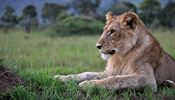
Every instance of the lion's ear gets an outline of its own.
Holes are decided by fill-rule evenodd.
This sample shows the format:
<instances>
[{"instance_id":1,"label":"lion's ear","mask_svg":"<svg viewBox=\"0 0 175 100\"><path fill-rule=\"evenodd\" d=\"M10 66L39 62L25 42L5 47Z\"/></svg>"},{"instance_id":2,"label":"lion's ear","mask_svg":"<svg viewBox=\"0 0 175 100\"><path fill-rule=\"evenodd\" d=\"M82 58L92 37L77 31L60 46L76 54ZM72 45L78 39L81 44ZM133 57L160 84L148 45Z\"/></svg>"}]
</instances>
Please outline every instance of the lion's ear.
<instances>
[{"instance_id":1,"label":"lion's ear","mask_svg":"<svg viewBox=\"0 0 175 100\"><path fill-rule=\"evenodd\" d=\"M111 21L113 19L113 15L112 11L109 11L106 15L106 21Z\"/></svg>"},{"instance_id":2,"label":"lion's ear","mask_svg":"<svg viewBox=\"0 0 175 100\"><path fill-rule=\"evenodd\" d=\"M138 19L139 21L137 14L136 14L132 12L129 12L125 13L125 14L122 21L123 26L128 26L133 29L135 29L135 28L138 23Z\"/></svg>"}]
</instances>

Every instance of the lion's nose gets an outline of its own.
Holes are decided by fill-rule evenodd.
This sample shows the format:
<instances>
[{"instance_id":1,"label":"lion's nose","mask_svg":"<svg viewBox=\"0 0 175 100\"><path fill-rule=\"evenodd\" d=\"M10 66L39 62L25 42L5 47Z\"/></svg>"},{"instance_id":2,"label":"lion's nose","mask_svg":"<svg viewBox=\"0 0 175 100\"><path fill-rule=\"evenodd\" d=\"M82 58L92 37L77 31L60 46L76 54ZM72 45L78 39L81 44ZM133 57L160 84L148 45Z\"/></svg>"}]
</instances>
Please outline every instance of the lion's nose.
<instances>
[{"instance_id":1,"label":"lion's nose","mask_svg":"<svg viewBox=\"0 0 175 100\"><path fill-rule=\"evenodd\" d=\"M96 44L96 46L98 49L102 49L100 48L104 45L102 44Z\"/></svg>"}]
</instances>

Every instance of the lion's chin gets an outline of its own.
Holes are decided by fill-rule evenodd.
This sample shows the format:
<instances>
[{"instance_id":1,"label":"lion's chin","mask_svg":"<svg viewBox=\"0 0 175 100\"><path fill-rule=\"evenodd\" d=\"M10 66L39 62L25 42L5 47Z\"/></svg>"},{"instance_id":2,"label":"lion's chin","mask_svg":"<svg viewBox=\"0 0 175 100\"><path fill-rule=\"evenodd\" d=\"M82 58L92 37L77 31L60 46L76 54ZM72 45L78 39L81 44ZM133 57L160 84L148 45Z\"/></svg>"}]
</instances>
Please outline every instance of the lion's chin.
<instances>
[{"instance_id":1,"label":"lion's chin","mask_svg":"<svg viewBox=\"0 0 175 100\"><path fill-rule=\"evenodd\" d=\"M101 56L102 59L106 61L114 54L115 54L115 52L119 50L115 49L113 50L109 50L108 52L104 52L100 50Z\"/></svg>"},{"instance_id":2,"label":"lion's chin","mask_svg":"<svg viewBox=\"0 0 175 100\"><path fill-rule=\"evenodd\" d=\"M111 54L107 54L101 53L101 58L106 61L110 58Z\"/></svg>"}]
</instances>

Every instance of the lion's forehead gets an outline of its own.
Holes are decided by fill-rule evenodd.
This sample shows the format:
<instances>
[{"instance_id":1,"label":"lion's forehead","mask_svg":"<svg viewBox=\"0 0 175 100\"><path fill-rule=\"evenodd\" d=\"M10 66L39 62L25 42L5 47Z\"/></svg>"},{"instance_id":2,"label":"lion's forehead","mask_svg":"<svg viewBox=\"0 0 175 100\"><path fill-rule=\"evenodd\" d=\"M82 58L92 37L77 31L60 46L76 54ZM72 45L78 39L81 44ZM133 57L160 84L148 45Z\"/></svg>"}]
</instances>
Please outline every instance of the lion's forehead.
<instances>
[{"instance_id":1,"label":"lion's forehead","mask_svg":"<svg viewBox=\"0 0 175 100\"><path fill-rule=\"evenodd\" d=\"M104 29L104 31L113 29L117 31L119 31L121 28L121 24L122 16L115 16L115 17L112 21L108 22L106 22L106 26L105 24L103 31Z\"/></svg>"},{"instance_id":2,"label":"lion's forehead","mask_svg":"<svg viewBox=\"0 0 175 100\"><path fill-rule=\"evenodd\" d=\"M106 25L105 24L104 31L108 30L112 30L111 29L118 31L116 30L120 30L121 27L119 26L121 26L119 21L114 21L110 23Z\"/></svg>"}]
</instances>

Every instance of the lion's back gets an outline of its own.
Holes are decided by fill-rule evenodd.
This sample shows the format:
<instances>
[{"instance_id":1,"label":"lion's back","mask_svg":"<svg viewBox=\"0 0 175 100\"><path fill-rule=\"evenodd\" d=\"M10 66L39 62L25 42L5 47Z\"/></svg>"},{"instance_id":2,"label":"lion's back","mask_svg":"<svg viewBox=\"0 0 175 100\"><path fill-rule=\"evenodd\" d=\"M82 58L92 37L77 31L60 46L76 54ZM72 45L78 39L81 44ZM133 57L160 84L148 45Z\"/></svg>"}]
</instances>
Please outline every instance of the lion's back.
<instances>
[{"instance_id":1,"label":"lion's back","mask_svg":"<svg viewBox=\"0 0 175 100\"><path fill-rule=\"evenodd\" d=\"M165 52L163 56L161 58L160 62L160 66L158 66L155 70L155 76L157 80L158 83L160 83L166 80L170 80L175 81L175 62L173 58L168 54Z\"/></svg>"}]
</instances>

